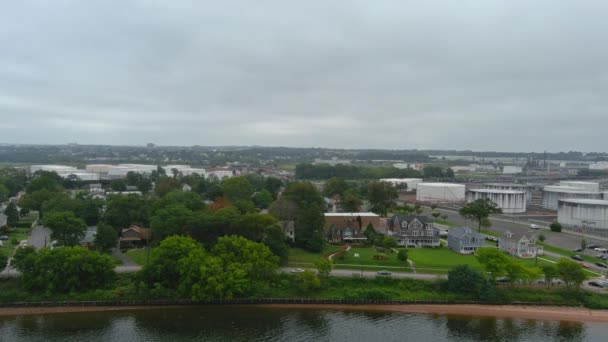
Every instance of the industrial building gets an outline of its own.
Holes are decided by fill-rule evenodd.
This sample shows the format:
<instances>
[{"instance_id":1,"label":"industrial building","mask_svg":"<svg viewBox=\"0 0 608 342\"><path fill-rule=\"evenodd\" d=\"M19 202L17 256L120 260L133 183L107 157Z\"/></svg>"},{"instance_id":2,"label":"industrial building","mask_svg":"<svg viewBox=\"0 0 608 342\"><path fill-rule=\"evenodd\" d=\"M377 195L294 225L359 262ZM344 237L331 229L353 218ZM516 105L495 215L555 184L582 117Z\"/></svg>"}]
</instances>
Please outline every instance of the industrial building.
<instances>
[{"instance_id":1,"label":"industrial building","mask_svg":"<svg viewBox=\"0 0 608 342\"><path fill-rule=\"evenodd\" d=\"M446 202L461 202L465 200L465 185L452 183L418 183L417 186L416 200L418 201L435 203Z\"/></svg>"},{"instance_id":2,"label":"industrial building","mask_svg":"<svg viewBox=\"0 0 608 342\"><path fill-rule=\"evenodd\" d=\"M417 185L422 182L422 179L418 178L388 178L384 179L380 179L380 181L386 182L391 184L395 186L398 186L402 184L406 184L407 185L407 189L408 191L415 190L417 189Z\"/></svg>"},{"instance_id":3,"label":"industrial building","mask_svg":"<svg viewBox=\"0 0 608 342\"><path fill-rule=\"evenodd\" d=\"M599 188L599 183L595 182L573 181L560 181L560 186L567 186L571 187L578 188L594 192L599 192L600 186Z\"/></svg>"},{"instance_id":4,"label":"industrial building","mask_svg":"<svg viewBox=\"0 0 608 342\"><path fill-rule=\"evenodd\" d=\"M107 176L111 179L125 178L128 172L145 173L150 173L153 171L157 171L158 168L157 165L133 164L119 164L114 166L110 169Z\"/></svg>"},{"instance_id":5,"label":"industrial building","mask_svg":"<svg viewBox=\"0 0 608 342\"><path fill-rule=\"evenodd\" d=\"M608 200L586 199L565 199L559 200L558 217L558 222L568 228L580 231L585 233L608 236Z\"/></svg>"},{"instance_id":6,"label":"industrial building","mask_svg":"<svg viewBox=\"0 0 608 342\"><path fill-rule=\"evenodd\" d=\"M547 209L554 210L558 210L558 201L566 199L602 199L602 193L595 191L591 191L576 187L568 186L557 186L545 186L543 190L543 207Z\"/></svg>"},{"instance_id":7,"label":"industrial building","mask_svg":"<svg viewBox=\"0 0 608 342\"><path fill-rule=\"evenodd\" d=\"M526 193L526 201L529 206L533 197L534 186L529 184L511 183L485 183L481 185L483 189L490 189L507 190L520 191Z\"/></svg>"},{"instance_id":8,"label":"industrial building","mask_svg":"<svg viewBox=\"0 0 608 342\"><path fill-rule=\"evenodd\" d=\"M504 166L502 172L504 174L518 174L523 172L523 168L520 166Z\"/></svg>"},{"instance_id":9,"label":"industrial building","mask_svg":"<svg viewBox=\"0 0 608 342\"><path fill-rule=\"evenodd\" d=\"M176 171L184 176L189 176L195 174L197 174L203 177L207 177L207 171L203 168L193 168L189 165L168 165L163 167L167 175L172 175L173 171L174 170L178 170Z\"/></svg>"},{"instance_id":10,"label":"industrial building","mask_svg":"<svg viewBox=\"0 0 608 342\"><path fill-rule=\"evenodd\" d=\"M498 205L498 207L502 209L503 213L510 214L525 213L527 201L526 198L526 192L521 191L498 189L472 189L467 191L466 198L469 203L479 199L487 198Z\"/></svg>"},{"instance_id":11,"label":"industrial building","mask_svg":"<svg viewBox=\"0 0 608 342\"><path fill-rule=\"evenodd\" d=\"M98 181L100 178L98 174L85 171L85 170L78 169L75 167L63 165L30 165L30 173L34 173L38 171L43 171L54 172L58 174L62 178L66 178L69 176L73 175L84 181Z\"/></svg>"}]
</instances>

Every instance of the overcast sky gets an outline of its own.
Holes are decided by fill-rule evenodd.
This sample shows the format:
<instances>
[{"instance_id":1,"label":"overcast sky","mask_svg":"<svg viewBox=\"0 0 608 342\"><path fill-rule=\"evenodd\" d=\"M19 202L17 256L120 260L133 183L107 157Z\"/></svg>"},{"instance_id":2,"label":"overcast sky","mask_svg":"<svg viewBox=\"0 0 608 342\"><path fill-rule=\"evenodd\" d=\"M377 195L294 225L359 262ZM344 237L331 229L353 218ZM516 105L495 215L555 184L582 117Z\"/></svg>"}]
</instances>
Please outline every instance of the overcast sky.
<instances>
[{"instance_id":1,"label":"overcast sky","mask_svg":"<svg viewBox=\"0 0 608 342\"><path fill-rule=\"evenodd\" d=\"M606 151L608 122L608 1L529 1L404 1L335 0L305 1L187 1L75 0L33 1L3 1L0 7L0 143L63 143L193 145L255 145L310 147L420 149L428 148L515 151Z\"/></svg>"}]
</instances>

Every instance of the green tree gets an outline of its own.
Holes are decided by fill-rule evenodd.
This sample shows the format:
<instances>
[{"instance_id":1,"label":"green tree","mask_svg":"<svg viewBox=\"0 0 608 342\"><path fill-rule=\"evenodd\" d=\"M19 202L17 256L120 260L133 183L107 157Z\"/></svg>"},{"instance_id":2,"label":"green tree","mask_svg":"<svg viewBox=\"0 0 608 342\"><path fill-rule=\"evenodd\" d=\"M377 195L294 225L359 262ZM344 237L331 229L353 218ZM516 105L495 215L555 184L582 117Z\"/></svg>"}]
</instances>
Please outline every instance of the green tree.
<instances>
[{"instance_id":1,"label":"green tree","mask_svg":"<svg viewBox=\"0 0 608 342\"><path fill-rule=\"evenodd\" d=\"M397 256L398 260L402 261L403 262L407 262L408 256L407 249L404 248L399 250Z\"/></svg>"},{"instance_id":2,"label":"green tree","mask_svg":"<svg viewBox=\"0 0 608 342\"><path fill-rule=\"evenodd\" d=\"M502 210L498 207L496 203L492 202L489 198L482 198L484 199L479 199L467 204L459 211L460 215L466 219L477 221L478 225L478 231L481 232L481 227L490 223L489 218L490 214L495 214L502 213Z\"/></svg>"},{"instance_id":3,"label":"green tree","mask_svg":"<svg viewBox=\"0 0 608 342\"><path fill-rule=\"evenodd\" d=\"M81 219L76 217L72 212L63 211L61 212L52 212L48 214L44 220L44 225L52 230L51 237L57 240L62 244L66 246L74 246L79 244L85 234L86 226L85 222Z\"/></svg>"},{"instance_id":4,"label":"green tree","mask_svg":"<svg viewBox=\"0 0 608 342\"><path fill-rule=\"evenodd\" d=\"M272 203L269 209L269 213L276 218L281 221L286 221L295 220L297 214L298 208L295 202L284 197L279 198L279 199Z\"/></svg>"},{"instance_id":5,"label":"green tree","mask_svg":"<svg viewBox=\"0 0 608 342\"><path fill-rule=\"evenodd\" d=\"M267 177L265 181L264 188L269 191L272 195L273 199L277 199L280 190L283 186L283 181L277 178L273 177Z\"/></svg>"},{"instance_id":6,"label":"green tree","mask_svg":"<svg viewBox=\"0 0 608 342\"><path fill-rule=\"evenodd\" d=\"M44 248L37 253L31 248L19 248L16 252L14 266L22 273L22 283L25 288L34 291L45 291L51 293L66 293L70 292L97 289L106 285L114 279L114 262L110 256L91 251L79 246L50 249Z\"/></svg>"},{"instance_id":7,"label":"green tree","mask_svg":"<svg viewBox=\"0 0 608 342\"><path fill-rule=\"evenodd\" d=\"M448 178L455 178L455 175L453 169L449 168L447 168L445 173L445 177Z\"/></svg>"},{"instance_id":8,"label":"green tree","mask_svg":"<svg viewBox=\"0 0 608 342\"><path fill-rule=\"evenodd\" d=\"M8 257L6 255L2 254L0 254L0 272L1 272L7 267L8 263Z\"/></svg>"},{"instance_id":9,"label":"green tree","mask_svg":"<svg viewBox=\"0 0 608 342\"><path fill-rule=\"evenodd\" d=\"M550 228L551 231L554 232L561 232L562 230L562 225L560 223L554 222L555 223L551 223Z\"/></svg>"},{"instance_id":10,"label":"green tree","mask_svg":"<svg viewBox=\"0 0 608 342\"><path fill-rule=\"evenodd\" d=\"M46 189L38 190L26 193L19 202L19 206L26 209L37 211L39 212L39 217L42 218L44 217L42 207L43 203L48 200L57 195L57 193Z\"/></svg>"},{"instance_id":11,"label":"green tree","mask_svg":"<svg viewBox=\"0 0 608 342\"><path fill-rule=\"evenodd\" d=\"M254 242L239 236L225 236L219 238L212 250L213 255L221 259L224 265L233 264L239 264L239 267L247 272L249 278L254 279L261 279L273 274L278 267L279 258L272 253L268 247L260 243Z\"/></svg>"},{"instance_id":12,"label":"green tree","mask_svg":"<svg viewBox=\"0 0 608 342\"><path fill-rule=\"evenodd\" d=\"M15 227L19 221L19 213L15 204L16 203L10 202L7 206L4 212L4 213L7 217L7 225L13 227Z\"/></svg>"},{"instance_id":13,"label":"green tree","mask_svg":"<svg viewBox=\"0 0 608 342\"><path fill-rule=\"evenodd\" d=\"M127 185L127 184L124 180L120 179L115 179L117 180L113 180L110 184L110 188L114 191L126 191Z\"/></svg>"},{"instance_id":14,"label":"green tree","mask_svg":"<svg viewBox=\"0 0 608 342\"><path fill-rule=\"evenodd\" d=\"M538 237L538 239L542 244L546 239L546 238L544 234L540 234Z\"/></svg>"},{"instance_id":15,"label":"green tree","mask_svg":"<svg viewBox=\"0 0 608 342\"><path fill-rule=\"evenodd\" d=\"M482 274L468 265L457 265L451 269L448 273L447 289L451 292L469 295L472 296L479 296L483 282L484 284L484 278Z\"/></svg>"},{"instance_id":16,"label":"green tree","mask_svg":"<svg viewBox=\"0 0 608 342\"><path fill-rule=\"evenodd\" d=\"M42 171L38 171L33 174L33 176L26 188L26 192L30 193L42 190L47 190L51 192L57 192L62 191L62 178L55 172Z\"/></svg>"},{"instance_id":17,"label":"green tree","mask_svg":"<svg viewBox=\"0 0 608 342\"><path fill-rule=\"evenodd\" d=\"M367 242L372 245L375 243L378 237L378 235L376 231L371 223L369 223L363 233L363 235L365 235L367 239Z\"/></svg>"},{"instance_id":18,"label":"green tree","mask_svg":"<svg viewBox=\"0 0 608 342\"><path fill-rule=\"evenodd\" d=\"M578 289L584 280L587 279L587 275L581 265L576 262L570 260L563 258L558 260L556 268L558 273L560 277L566 284L569 287L573 286Z\"/></svg>"},{"instance_id":19,"label":"green tree","mask_svg":"<svg viewBox=\"0 0 608 342\"><path fill-rule=\"evenodd\" d=\"M174 190L167 193L161 198L154 202L153 206L153 214L158 210L162 209L171 205L182 205L186 207L192 211L200 210L205 207L204 203L200 195L194 192L190 191L185 192L180 190Z\"/></svg>"},{"instance_id":20,"label":"green tree","mask_svg":"<svg viewBox=\"0 0 608 342\"><path fill-rule=\"evenodd\" d=\"M10 191L4 184L0 183L0 203L7 201L9 197Z\"/></svg>"},{"instance_id":21,"label":"green tree","mask_svg":"<svg viewBox=\"0 0 608 342\"><path fill-rule=\"evenodd\" d=\"M264 189L260 191L255 193L253 197L253 202L256 206L258 208L263 209L267 209L273 201L273 199L272 195L268 190Z\"/></svg>"},{"instance_id":22,"label":"green tree","mask_svg":"<svg viewBox=\"0 0 608 342\"><path fill-rule=\"evenodd\" d=\"M376 243L380 245L380 246L390 249L395 248L398 246L396 240L390 237L386 236L379 240L381 241Z\"/></svg>"},{"instance_id":23,"label":"green tree","mask_svg":"<svg viewBox=\"0 0 608 342\"><path fill-rule=\"evenodd\" d=\"M325 184L323 191L323 195L327 197L340 196L338 197L343 198L345 191L349 189L349 186L343 178L337 177L331 177Z\"/></svg>"},{"instance_id":24,"label":"green tree","mask_svg":"<svg viewBox=\"0 0 608 342\"><path fill-rule=\"evenodd\" d=\"M351 189L349 189L345 191L341 200L342 209L346 212L358 212L362 204L362 200L360 198L357 194L355 190Z\"/></svg>"},{"instance_id":25,"label":"green tree","mask_svg":"<svg viewBox=\"0 0 608 342\"><path fill-rule=\"evenodd\" d=\"M106 224L100 224L97 228L95 239L95 245L99 250L106 251L112 248L117 246L118 238L118 234L116 230L112 227Z\"/></svg>"},{"instance_id":26,"label":"green tree","mask_svg":"<svg viewBox=\"0 0 608 342\"><path fill-rule=\"evenodd\" d=\"M323 257L319 257L321 258L317 258L314 262L314 265L318 272L319 277L322 279L327 279L329 276L333 268L333 264L332 261L327 258Z\"/></svg>"},{"instance_id":27,"label":"green tree","mask_svg":"<svg viewBox=\"0 0 608 342\"><path fill-rule=\"evenodd\" d=\"M283 262L287 260L289 249L285 241L285 235L281 227L277 223L272 225L268 226L264 229L264 237L262 243L270 249L274 255L278 256L281 262Z\"/></svg>"},{"instance_id":28,"label":"green tree","mask_svg":"<svg viewBox=\"0 0 608 342\"><path fill-rule=\"evenodd\" d=\"M123 196L110 196L106 203L106 209L103 215L103 222L110 225L120 233L122 229L133 225L148 226L150 214L150 206L145 197L136 195Z\"/></svg>"},{"instance_id":29,"label":"green tree","mask_svg":"<svg viewBox=\"0 0 608 342\"><path fill-rule=\"evenodd\" d=\"M172 191L176 190L180 188L180 184L179 181L174 178L166 177L161 177L157 179L155 188L154 189L155 194L160 197L164 196L168 193Z\"/></svg>"},{"instance_id":30,"label":"green tree","mask_svg":"<svg viewBox=\"0 0 608 342\"><path fill-rule=\"evenodd\" d=\"M196 241L189 237L181 236L171 236L161 241L160 245L152 250L150 258L150 262L145 265L142 270L142 276L146 283L152 286L156 283L168 288L177 289L180 282L181 274L179 264L181 259L187 258L191 252L198 250L205 250Z\"/></svg>"},{"instance_id":31,"label":"green tree","mask_svg":"<svg viewBox=\"0 0 608 342\"><path fill-rule=\"evenodd\" d=\"M587 248L587 244L588 245L586 240L584 239L582 239L580 243L580 246L583 251L583 254L586 250Z\"/></svg>"},{"instance_id":32,"label":"green tree","mask_svg":"<svg viewBox=\"0 0 608 342\"><path fill-rule=\"evenodd\" d=\"M308 270L304 271L295 275L294 280L295 285L299 291L305 293L309 293L319 289L321 286L321 282L318 276L312 272Z\"/></svg>"},{"instance_id":33,"label":"green tree","mask_svg":"<svg viewBox=\"0 0 608 342\"><path fill-rule=\"evenodd\" d=\"M383 216L386 216L389 210L394 207L395 203L395 199L399 198L396 190L390 183L378 181L371 181L368 185L367 193L367 197L371 205L371 209L373 212Z\"/></svg>"},{"instance_id":34,"label":"green tree","mask_svg":"<svg viewBox=\"0 0 608 342\"><path fill-rule=\"evenodd\" d=\"M554 279L558 278L560 275L558 271L556 266L552 265L546 265L541 267L543 273L545 278L545 284L550 285Z\"/></svg>"},{"instance_id":35,"label":"green tree","mask_svg":"<svg viewBox=\"0 0 608 342\"><path fill-rule=\"evenodd\" d=\"M162 240L168 236L175 235L180 235L185 233L185 229L192 217L192 211L183 205L177 204L170 205L165 208L158 210L155 215L150 218L150 226L152 233L152 239L157 242Z\"/></svg>"},{"instance_id":36,"label":"green tree","mask_svg":"<svg viewBox=\"0 0 608 342\"><path fill-rule=\"evenodd\" d=\"M318 191L312 184L304 182L290 183L283 195L285 199L296 204L295 217L295 240L296 244L308 250L315 252L320 252L322 248L324 240L323 231L325 220L324 214L326 206L325 201Z\"/></svg>"},{"instance_id":37,"label":"green tree","mask_svg":"<svg viewBox=\"0 0 608 342\"><path fill-rule=\"evenodd\" d=\"M267 214L247 213L249 214L242 215L238 221L238 222L232 231L228 231L227 234L234 234L242 236L250 240L257 242L261 242L263 239L267 228L271 226L275 225L279 222L272 216Z\"/></svg>"},{"instance_id":38,"label":"green tree","mask_svg":"<svg viewBox=\"0 0 608 342\"><path fill-rule=\"evenodd\" d=\"M491 248L483 248L477 250L477 258L479 262L483 265L485 269L489 274L492 280L493 280L506 274L508 265L511 264L512 260L502 252L500 250Z\"/></svg>"},{"instance_id":39,"label":"green tree","mask_svg":"<svg viewBox=\"0 0 608 342\"><path fill-rule=\"evenodd\" d=\"M255 190L253 186L246 177L235 177L224 180L222 184L222 191L225 198L231 202L242 201L251 201Z\"/></svg>"}]
</instances>

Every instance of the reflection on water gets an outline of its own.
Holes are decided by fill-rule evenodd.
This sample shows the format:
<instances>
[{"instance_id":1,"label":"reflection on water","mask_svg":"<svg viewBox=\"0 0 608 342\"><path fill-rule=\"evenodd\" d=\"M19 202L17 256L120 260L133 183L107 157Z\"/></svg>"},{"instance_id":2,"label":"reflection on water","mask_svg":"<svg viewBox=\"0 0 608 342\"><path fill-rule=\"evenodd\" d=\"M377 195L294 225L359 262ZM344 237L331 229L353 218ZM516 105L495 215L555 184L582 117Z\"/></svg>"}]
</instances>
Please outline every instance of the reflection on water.
<instances>
[{"instance_id":1,"label":"reflection on water","mask_svg":"<svg viewBox=\"0 0 608 342\"><path fill-rule=\"evenodd\" d=\"M516 341L604 341L608 333L608 326L567 322L429 315L353 311L240 307L173 308L133 311L78 313L0 317L0 341L290 341Z\"/></svg>"}]
</instances>

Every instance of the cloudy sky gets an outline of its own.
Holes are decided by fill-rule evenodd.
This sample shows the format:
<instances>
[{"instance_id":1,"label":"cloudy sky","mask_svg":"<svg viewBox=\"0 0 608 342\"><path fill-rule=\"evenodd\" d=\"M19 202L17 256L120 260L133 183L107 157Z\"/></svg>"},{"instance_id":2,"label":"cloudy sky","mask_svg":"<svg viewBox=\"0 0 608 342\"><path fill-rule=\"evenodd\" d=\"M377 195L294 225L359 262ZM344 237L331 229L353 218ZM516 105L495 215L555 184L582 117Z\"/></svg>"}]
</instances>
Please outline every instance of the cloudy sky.
<instances>
[{"instance_id":1,"label":"cloudy sky","mask_svg":"<svg viewBox=\"0 0 608 342\"><path fill-rule=\"evenodd\" d=\"M34 1L2 1L0 13L0 143L62 143L194 145L251 145L354 148L432 148L513 151L607 151L608 115L608 1L525 0L519 1L388 1L350 0L288 1L76 0Z\"/></svg>"}]
</instances>

